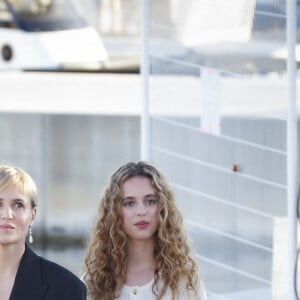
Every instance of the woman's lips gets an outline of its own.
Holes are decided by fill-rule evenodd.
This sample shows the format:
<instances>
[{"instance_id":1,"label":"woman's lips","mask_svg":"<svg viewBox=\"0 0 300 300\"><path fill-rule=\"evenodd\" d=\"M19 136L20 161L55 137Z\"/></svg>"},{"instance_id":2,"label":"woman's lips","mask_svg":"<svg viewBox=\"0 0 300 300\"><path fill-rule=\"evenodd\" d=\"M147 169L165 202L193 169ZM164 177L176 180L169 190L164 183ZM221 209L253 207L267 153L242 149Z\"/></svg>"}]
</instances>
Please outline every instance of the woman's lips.
<instances>
[{"instance_id":1,"label":"woman's lips","mask_svg":"<svg viewBox=\"0 0 300 300\"><path fill-rule=\"evenodd\" d=\"M144 221L140 221L134 224L134 225L140 229L143 229L149 226L149 222Z\"/></svg>"},{"instance_id":2,"label":"woman's lips","mask_svg":"<svg viewBox=\"0 0 300 300\"><path fill-rule=\"evenodd\" d=\"M13 229L16 228L12 225L8 224L0 224L0 229L6 230L9 229Z\"/></svg>"}]
</instances>

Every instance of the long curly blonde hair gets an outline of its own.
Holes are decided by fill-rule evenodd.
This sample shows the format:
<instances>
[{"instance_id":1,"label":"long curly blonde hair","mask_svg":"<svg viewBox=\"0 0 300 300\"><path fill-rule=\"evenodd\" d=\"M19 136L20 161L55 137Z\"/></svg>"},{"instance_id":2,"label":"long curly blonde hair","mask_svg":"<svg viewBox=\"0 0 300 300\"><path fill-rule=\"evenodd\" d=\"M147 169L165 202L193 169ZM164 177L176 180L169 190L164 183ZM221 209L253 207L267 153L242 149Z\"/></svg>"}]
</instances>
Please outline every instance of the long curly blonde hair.
<instances>
[{"instance_id":1,"label":"long curly blonde hair","mask_svg":"<svg viewBox=\"0 0 300 300\"><path fill-rule=\"evenodd\" d=\"M143 176L150 179L159 199L159 225L154 237L155 243L153 255L156 262L156 268L152 290L157 295L157 299L161 300L169 287L172 291L173 299L177 299L179 288L184 283L184 289L188 292L197 294L198 287L200 279L198 273L197 265L191 255L190 247L187 242L187 238L182 228L182 216L176 206L173 194L166 179L156 168L145 162L129 162L122 166L111 176L110 181L104 191L99 207L97 220L88 244L85 260L85 274L84 279L87 285L90 296L94 300L112 300L118 297L123 286L126 282L127 262L127 237L123 230L121 212L122 188L125 181L129 178L136 176ZM163 283L158 291L158 284L160 276Z\"/></svg>"}]
</instances>

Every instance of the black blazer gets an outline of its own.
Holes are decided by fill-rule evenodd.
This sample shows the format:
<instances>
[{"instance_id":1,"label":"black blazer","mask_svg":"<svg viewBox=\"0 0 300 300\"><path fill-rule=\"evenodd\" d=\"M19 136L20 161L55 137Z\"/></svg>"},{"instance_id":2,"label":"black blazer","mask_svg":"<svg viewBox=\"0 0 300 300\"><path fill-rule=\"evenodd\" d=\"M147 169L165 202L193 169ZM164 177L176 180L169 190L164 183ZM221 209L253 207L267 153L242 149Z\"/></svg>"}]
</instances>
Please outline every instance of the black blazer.
<instances>
[{"instance_id":1,"label":"black blazer","mask_svg":"<svg viewBox=\"0 0 300 300\"><path fill-rule=\"evenodd\" d=\"M86 288L83 282L71 272L56 263L49 261L37 255L26 245L26 249L21 260L16 276L12 291L9 300L87 300Z\"/></svg>"}]
</instances>

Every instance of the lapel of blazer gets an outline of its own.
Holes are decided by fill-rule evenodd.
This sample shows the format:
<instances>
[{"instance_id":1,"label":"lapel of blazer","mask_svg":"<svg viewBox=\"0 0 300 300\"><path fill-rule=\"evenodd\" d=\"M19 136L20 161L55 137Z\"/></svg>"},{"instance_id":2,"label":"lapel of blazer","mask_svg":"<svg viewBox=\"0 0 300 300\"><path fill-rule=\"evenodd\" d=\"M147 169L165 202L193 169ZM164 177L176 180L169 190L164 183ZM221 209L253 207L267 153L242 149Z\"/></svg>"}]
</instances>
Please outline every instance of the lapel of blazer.
<instances>
[{"instance_id":1,"label":"lapel of blazer","mask_svg":"<svg viewBox=\"0 0 300 300\"><path fill-rule=\"evenodd\" d=\"M47 285L43 283L42 278L40 258L26 245L26 248L20 263L16 276L14 284L11 295L9 300L20 300L18 299L27 300L41 300L47 288Z\"/></svg>"}]
</instances>

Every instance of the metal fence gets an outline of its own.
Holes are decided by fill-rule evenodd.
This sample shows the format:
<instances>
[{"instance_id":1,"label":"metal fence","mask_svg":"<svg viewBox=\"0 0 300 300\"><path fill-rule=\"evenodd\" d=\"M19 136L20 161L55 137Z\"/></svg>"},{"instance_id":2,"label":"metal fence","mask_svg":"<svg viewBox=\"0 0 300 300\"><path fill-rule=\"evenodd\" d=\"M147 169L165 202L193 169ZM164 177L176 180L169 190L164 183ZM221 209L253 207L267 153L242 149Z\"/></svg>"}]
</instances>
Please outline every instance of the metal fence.
<instances>
[{"instance_id":1,"label":"metal fence","mask_svg":"<svg viewBox=\"0 0 300 300\"><path fill-rule=\"evenodd\" d=\"M193 0L161 1L161 7L152 5L142 11L148 13L144 21L144 52L149 69L144 70L146 106L150 113L150 159L163 170L173 187L198 256L202 276L208 292L209 299L286 299L287 256L274 261L274 252L282 251L280 242L274 246L275 221L287 219L287 114L288 102L286 24L286 1L233 0L229 1Z\"/></svg>"}]
</instances>

